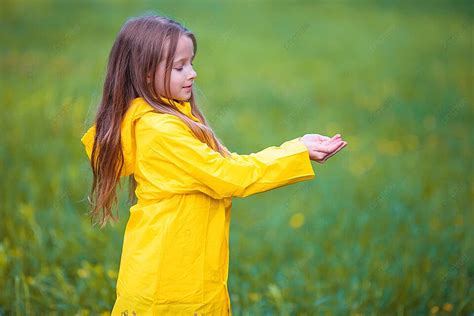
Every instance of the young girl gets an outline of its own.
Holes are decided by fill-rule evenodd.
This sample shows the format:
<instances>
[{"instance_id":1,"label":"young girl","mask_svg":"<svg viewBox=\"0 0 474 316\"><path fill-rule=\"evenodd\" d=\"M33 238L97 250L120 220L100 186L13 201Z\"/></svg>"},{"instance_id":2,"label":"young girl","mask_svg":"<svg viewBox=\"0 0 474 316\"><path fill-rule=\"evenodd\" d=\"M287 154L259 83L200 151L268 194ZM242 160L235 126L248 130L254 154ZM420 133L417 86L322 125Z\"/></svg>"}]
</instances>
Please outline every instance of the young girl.
<instances>
[{"instance_id":1,"label":"young girl","mask_svg":"<svg viewBox=\"0 0 474 316\"><path fill-rule=\"evenodd\" d=\"M135 204L130 208L130 217L126 227L116 289L117 296L111 315L232 315L227 287L229 258L229 231L232 197L244 197L316 177L310 160L323 163L348 144L338 134L331 138L316 134L308 134L248 155L241 155L229 151L216 136L196 103L193 91L193 84L197 77L192 63L197 51L196 39L192 32L173 20L158 16L144 16L128 20L120 30L110 53L102 99L93 125L81 139L91 163L93 178L90 200L92 204L91 219L103 227L110 219L117 222L111 211L117 201L115 189L121 177L130 176L130 197L136 196Z\"/></svg>"}]
</instances>

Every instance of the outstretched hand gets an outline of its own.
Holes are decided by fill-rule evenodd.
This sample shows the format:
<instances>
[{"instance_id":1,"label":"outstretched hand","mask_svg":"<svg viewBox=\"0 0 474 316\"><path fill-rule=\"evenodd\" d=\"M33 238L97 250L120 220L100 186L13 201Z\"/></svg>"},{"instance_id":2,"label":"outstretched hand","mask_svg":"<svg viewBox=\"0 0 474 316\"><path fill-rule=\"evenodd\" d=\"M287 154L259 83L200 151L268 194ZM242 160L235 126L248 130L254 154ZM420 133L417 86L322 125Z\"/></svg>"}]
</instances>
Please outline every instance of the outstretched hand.
<instances>
[{"instance_id":1,"label":"outstretched hand","mask_svg":"<svg viewBox=\"0 0 474 316\"><path fill-rule=\"evenodd\" d=\"M340 133L335 135L332 138L325 136L317 134L307 134L301 137L301 141L305 144L308 150L311 159L322 164L323 163L347 145L347 142L342 140Z\"/></svg>"}]
</instances>

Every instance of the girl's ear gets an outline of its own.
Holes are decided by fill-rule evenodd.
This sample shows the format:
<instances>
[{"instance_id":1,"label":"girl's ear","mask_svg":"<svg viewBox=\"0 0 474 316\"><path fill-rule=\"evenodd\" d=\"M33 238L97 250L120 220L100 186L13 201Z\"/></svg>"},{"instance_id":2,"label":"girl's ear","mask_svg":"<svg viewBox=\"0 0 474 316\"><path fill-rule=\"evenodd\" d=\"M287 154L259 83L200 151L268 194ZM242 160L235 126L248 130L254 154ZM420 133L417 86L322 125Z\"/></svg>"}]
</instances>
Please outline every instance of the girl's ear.
<instances>
[{"instance_id":1,"label":"girl's ear","mask_svg":"<svg viewBox=\"0 0 474 316\"><path fill-rule=\"evenodd\" d=\"M148 85L149 84L151 83L151 76L149 73L146 77L146 81Z\"/></svg>"}]
</instances>

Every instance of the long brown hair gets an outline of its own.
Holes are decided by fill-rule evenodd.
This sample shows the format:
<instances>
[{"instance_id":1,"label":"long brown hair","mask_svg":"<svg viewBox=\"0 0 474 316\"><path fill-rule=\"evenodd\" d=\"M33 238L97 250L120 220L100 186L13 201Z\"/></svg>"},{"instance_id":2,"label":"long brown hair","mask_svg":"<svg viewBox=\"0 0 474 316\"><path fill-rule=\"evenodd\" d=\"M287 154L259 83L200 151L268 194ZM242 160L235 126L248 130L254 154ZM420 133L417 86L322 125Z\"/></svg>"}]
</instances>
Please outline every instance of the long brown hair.
<instances>
[{"instance_id":1,"label":"long brown hair","mask_svg":"<svg viewBox=\"0 0 474 316\"><path fill-rule=\"evenodd\" d=\"M205 143L225 157L231 155L214 133L196 103L193 92L189 100L192 108L192 114L202 122L196 122L175 108L163 102L160 98L160 93L155 90L155 73L160 62L165 59L164 97L171 99L170 86L170 76L178 40L182 36L188 36L193 42L195 55L197 50L197 43L194 34L179 23L169 18L155 15L148 15L128 19L124 24L118 34L110 53L107 68L102 97L95 120L96 131L91 158L91 165L93 173L93 181L89 201L91 205L90 215L92 224L99 224L101 228L105 226L109 220L118 221L120 217L115 218L111 210L117 203L116 188L120 181L121 173L124 163L121 141L121 124L130 103L134 98L142 97L159 113L167 113L179 117L192 131L196 138ZM136 184L133 174L129 176L129 203L136 200L135 193Z\"/></svg>"}]
</instances>

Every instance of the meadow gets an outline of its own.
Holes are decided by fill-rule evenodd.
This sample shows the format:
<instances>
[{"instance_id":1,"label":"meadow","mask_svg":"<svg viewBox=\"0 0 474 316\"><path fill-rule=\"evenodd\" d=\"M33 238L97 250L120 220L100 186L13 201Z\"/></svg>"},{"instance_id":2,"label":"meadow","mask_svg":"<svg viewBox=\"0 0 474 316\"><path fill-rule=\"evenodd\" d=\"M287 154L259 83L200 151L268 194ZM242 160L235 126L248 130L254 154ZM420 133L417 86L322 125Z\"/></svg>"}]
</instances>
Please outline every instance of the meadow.
<instances>
[{"instance_id":1,"label":"meadow","mask_svg":"<svg viewBox=\"0 0 474 316\"><path fill-rule=\"evenodd\" d=\"M471 1L376 2L192 1L40 1L28 2L8 0L1 4L0 89L0 196L0 315L109 315L115 298L115 287L124 229L128 216L127 181L120 187L119 224L101 229L92 226L86 214L92 175L80 138L93 121L100 97L108 54L119 28L127 18L145 13L163 14L175 18L196 34L198 47L194 65L198 75L195 92L199 105L222 141L233 151L244 154L254 152L308 133L341 134L349 145L323 165L312 162L317 178L245 198L234 198L231 223L229 289L234 315L474 315L474 181L473 41L474 7Z\"/></svg>"}]
</instances>

